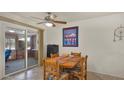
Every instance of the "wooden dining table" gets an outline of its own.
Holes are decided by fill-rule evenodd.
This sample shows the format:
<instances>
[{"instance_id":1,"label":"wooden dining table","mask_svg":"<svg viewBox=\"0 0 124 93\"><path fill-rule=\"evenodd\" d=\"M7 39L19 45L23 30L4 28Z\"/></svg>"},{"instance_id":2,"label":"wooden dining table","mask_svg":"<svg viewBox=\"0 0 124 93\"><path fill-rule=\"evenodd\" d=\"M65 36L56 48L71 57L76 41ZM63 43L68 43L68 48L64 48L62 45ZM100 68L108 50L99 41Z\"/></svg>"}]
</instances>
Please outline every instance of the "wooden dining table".
<instances>
[{"instance_id":1,"label":"wooden dining table","mask_svg":"<svg viewBox=\"0 0 124 93\"><path fill-rule=\"evenodd\" d=\"M49 62L59 62L60 66L64 68L71 68L69 69L73 68L80 62L81 58L82 57L69 56L58 56L60 57L51 58L47 58L46 61Z\"/></svg>"}]
</instances>

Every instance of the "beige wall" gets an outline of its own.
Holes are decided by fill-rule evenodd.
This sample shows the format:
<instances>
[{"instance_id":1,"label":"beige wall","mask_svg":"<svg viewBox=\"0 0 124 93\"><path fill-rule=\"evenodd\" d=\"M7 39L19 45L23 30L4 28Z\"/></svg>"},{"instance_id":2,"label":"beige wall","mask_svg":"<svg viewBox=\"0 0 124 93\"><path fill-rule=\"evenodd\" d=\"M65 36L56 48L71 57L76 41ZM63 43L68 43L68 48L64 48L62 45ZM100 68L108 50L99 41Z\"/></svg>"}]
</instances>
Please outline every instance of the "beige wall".
<instances>
[{"instance_id":1,"label":"beige wall","mask_svg":"<svg viewBox=\"0 0 124 93\"><path fill-rule=\"evenodd\" d=\"M79 21L71 23L62 27L54 28L50 28L45 31L44 50L45 48L44 55L45 57L46 55L46 49L45 49L47 44L58 44L60 49L60 54L66 53L70 53L72 51L78 51L82 52L83 55L88 54L89 58L88 59L88 70L94 72L106 74L112 75L113 76L122 77L124 78L124 39L121 41L113 42L113 37L114 33L113 33L116 28L122 24L124 27L124 15L123 13L121 14L115 14L113 15L100 17L86 20ZM70 27L72 26L79 26L79 47L63 47L62 44L62 28L65 27Z\"/></svg>"},{"instance_id":2,"label":"beige wall","mask_svg":"<svg viewBox=\"0 0 124 93\"><path fill-rule=\"evenodd\" d=\"M43 30L39 30L39 49L40 53L39 51L39 57L40 65L42 65L43 53L43 40L44 36L43 38L44 34L44 31Z\"/></svg>"},{"instance_id":3,"label":"beige wall","mask_svg":"<svg viewBox=\"0 0 124 93\"><path fill-rule=\"evenodd\" d=\"M4 67L3 68L4 56L4 36L3 27L1 23L0 24L0 80L3 76L3 69Z\"/></svg>"},{"instance_id":4,"label":"beige wall","mask_svg":"<svg viewBox=\"0 0 124 93\"><path fill-rule=\"evenodd\" d=\"M2 45L1 47L2 40L0 36L0 80L2 77ZM1 24L0 23L0 28L1 28ZM0 30L1 32L1 29Z\"/></svg>"}]
</instances>

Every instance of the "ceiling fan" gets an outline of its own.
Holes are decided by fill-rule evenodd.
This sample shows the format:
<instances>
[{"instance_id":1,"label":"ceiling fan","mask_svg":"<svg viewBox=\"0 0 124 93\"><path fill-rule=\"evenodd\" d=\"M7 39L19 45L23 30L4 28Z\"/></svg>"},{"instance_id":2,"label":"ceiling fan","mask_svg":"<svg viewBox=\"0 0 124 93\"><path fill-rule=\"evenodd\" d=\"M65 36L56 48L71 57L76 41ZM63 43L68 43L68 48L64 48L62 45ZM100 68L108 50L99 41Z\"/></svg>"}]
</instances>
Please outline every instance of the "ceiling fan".
<instances>
[{"instance_id":1,"label":"ceiling fan","mask_svg":"<svg viewBox=\"0 0 124 93\"><path fill-rule=\"evenodd\" d=\"M46 15L43 19L35 17L31 17L36 19L43 20L40 22L36 24L44 24L49 27L55 27L56 25L56 23L61 24L67 24L67 22L65 21L59 21L54 19L57 18L57 15L50 13L52 12L47 12L47 17Z\"/></svg>"}]
</instances>

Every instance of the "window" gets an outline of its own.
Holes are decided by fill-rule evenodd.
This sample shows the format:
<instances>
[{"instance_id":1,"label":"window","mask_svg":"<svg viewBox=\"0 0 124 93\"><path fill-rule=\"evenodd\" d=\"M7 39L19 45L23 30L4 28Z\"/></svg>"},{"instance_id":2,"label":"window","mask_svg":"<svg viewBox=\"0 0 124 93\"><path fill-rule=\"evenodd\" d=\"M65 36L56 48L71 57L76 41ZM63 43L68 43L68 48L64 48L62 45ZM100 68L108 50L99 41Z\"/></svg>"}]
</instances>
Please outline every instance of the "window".
<instances>
[{"instance_id":1,"label":"window","mask_svg":"<svg viewBox=\"0 0 124 93\"><path fill-rule=\"evenodd\" d=\"M15 49L16 45L15 43L16 43L14 38L6 38L5 43L6 49L7 49L15 50L16 48Z\"/></svg>"}]
</instances>

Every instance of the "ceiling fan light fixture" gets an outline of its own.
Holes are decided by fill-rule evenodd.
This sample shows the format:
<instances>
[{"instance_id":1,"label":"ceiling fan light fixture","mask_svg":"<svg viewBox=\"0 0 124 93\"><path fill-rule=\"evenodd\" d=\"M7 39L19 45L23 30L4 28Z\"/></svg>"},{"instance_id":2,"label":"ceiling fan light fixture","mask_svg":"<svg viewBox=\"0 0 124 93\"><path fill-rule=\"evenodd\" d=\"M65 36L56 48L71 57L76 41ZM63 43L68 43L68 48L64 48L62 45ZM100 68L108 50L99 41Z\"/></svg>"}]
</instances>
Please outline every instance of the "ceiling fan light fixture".
<instances>
[{"instance_id":1,"label":"ceiling fan light fixture","mask_svg":"<svg viewBox=\"0 0 124 93\"><path fill-rule=\"evenodd\" d=\"M43 18L31 17L36 19L43 20L40 22L36 24L43 24L48 27L56 27L56 24L67 24L67 22L66 21L56 20L55 21L56 17L59 17L57 15L53 14L50 12L48 12L46 16Z\"/></svg>"},{"instance_id":2,"label":"ceiling fan light fixture","mask_svg":"<svg viewBox=\"0 0 124 93\"><path fill-rule=\"evenodd\" d=\"M52 23L48 22L44 24L48 27L52 27L54 25Z\"/></svg>"}]
</instances>

